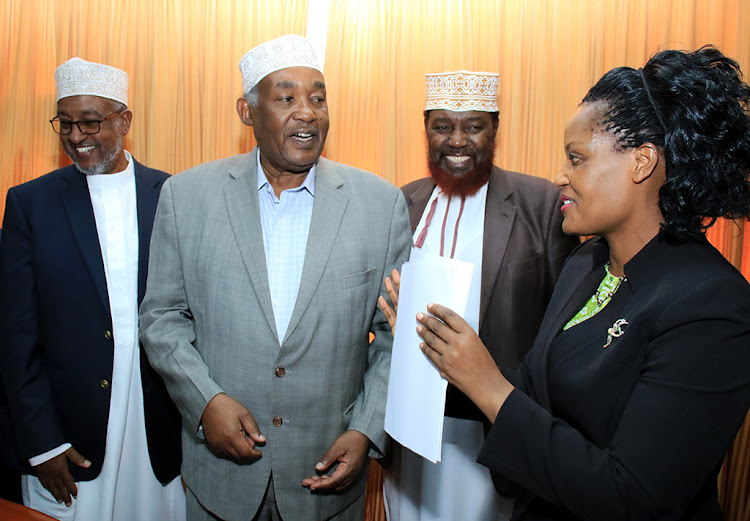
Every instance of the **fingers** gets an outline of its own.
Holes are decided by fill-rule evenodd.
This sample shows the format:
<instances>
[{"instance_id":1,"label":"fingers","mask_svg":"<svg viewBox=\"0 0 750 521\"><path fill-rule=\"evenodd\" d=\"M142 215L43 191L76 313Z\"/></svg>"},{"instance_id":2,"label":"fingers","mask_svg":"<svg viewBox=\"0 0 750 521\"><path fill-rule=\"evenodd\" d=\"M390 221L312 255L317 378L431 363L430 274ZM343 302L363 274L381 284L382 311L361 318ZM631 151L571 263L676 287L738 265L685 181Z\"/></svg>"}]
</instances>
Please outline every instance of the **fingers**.
<instances>
[{"instance_id":1,"label":"fingers","mask_svg":"<svg viewBox=\"0 0 750 521\"><path fill-rule=\"evenodd\" d=\"M231 445L231 455L234 460L240 463L252 463L258 460L262 457L262 451L256 447L256 443L250 436L246 436L244 433L236 437L232 438Z\"/></svg>"},{"instance_id":2,"label":"fingers","mask_svg":"<svg viewBox=\"0 0 750 521\"><path fill-rule=\"evenodd\" d=\"M455 331L460 332L471 328L461 316L449 308L436 303L432 303L427 306L428 311L438 318L452 329Z\"/></svg>"},{"instance_id":3,"label":"fingers","mask_svg":"<svg viewBox=\"0 0 750 521\"><path fill-rule=\"evenodd\" d=\"M332 475L315 475L303 481L303 486L309 487L312 492L339 492L346 489L352 483L352 473L351 466L341 462L336 468Z\"/></svg>"},{"instance_id":4,"label":"fingers","mask_svg":"<svg viewBox=\"0 0 750 521\"><path fill-rule=\"evenodd\" d=\"M400 273L395 268L391 273L391 277L385 277L384 281L385 289L392 304L392 308L383 296L378 297L378 304L381 310L386 317L391 328L391 332L395 335L395 328L398 306L400 282Z\"/></svg>"},{"instance_id":5,"label":"fingers","mask_svg":"<svg viewBox=\"0 0 750 521\"><path fill-rule=\"evenodd\" d=\"M400 275L398 271L394 269L391 273L391 277L386 277L384 280L386 290L396 312L398 308L399 293L400 287Z\"/></svg>"},{"instance_id":6,"label":"fingers","mask_svg":"<svg viewBox=\"0 0 750 521\"><path fill-rule=\"evenodd\" d=\"M256 441L245 432L244 428L240 427L235 427L230 430L224 431L221 436L215 437L213 434L210 439L206 436L207 443L214 454L223 458L232 460L238 463L251 463L258 460L262 457L262 452L256 446Z\"/></svg>"},{"instance_id":7,"label":"fingers","mask_svg":"<svg viewBox=\"0 0 750 521\"><path fill-rule=\"evenodd\" d=\"M67 456L65 452L35 467L36 473L41 483L53 496L59 503L63 503L69 507L72 505L72 498L77 497L77 487L68 469Z\"/></svg>"},{"instance_id":8,"label":"fingers","mask_svg":"<svg viewBox=\"0 0 750 521\"><path fill-rule=\"evenodd\" d=\"M423 339L428 346L442 355L446 342L451 336L455 334L448 326L436 318L426 313L417 313L417 320L422 324L417 326L417 332Z\"/></svg>"},{"instance_id":9,"label":"fingers","mask_svg":"<svg viewBox=\"0 0 750 521\"><path fill-rule=\"evenodd\" d=\"M391 328L392 332L394 332L396 321L396 312L388 304L384 297L380 296L378 299L378 305L381 310L386 318Z\"/></svg>"},{"instance_id":10,"label":"fingers","mask_svg":"<svg viewBox=\"0 0 750 521\"><path fill-rule=\"evenodd\" d=\"M73 499L77 498L77 488L71 476L70 479L63 479L51 481L52 480L39 480L42 484L53 496L58 503L63 503L68 507L72 506Z\"/></svg>"},{"instance_id":11,"label":"fingers","mask_svg":"<svg viewBox=\"0 0 750 521\"><path fill-rule=\"evenodd\" d=\"M356 479L366 462L370 441L364 434L354 430L348 430L338 437L320 459L315 468L317 473L309 478L303 480L302 485L314 492L323 492L340 491L349 487ZM330 468L335 463L339 463L331 475L320 474Z\"/></svg>"},{"instance_id":12,"label":"fingers","mask_svg":"<svg viewBox=\"0 0 750 521\"><path fill-rule=\"evenodd\" d=\"M393 271L392 269L391 276L393 281L395 285L395 288L397 292L400 290L400 274L398 270L394 269Z\"/></svg>"},{"instance_id":13,"label":"fingers","mask_svg":"<svg viewBox=\"0 0 750 521\"><path fill-rule=\"evenodd\" d=\"M266 439L262 434L257 424L249 410L245 409L245 413L240 416L240 421L246 435L248 437L253 440L254 443L265 443Z\"/></svg>"},{"instance_id":14,"label":"fingers","mask_svg":"<svg viewBox=\"0 0 750 521\"><path fill-rule=\"evenodd\" d=\"M334 443L323 455L315 466L316 471L325 471L343 455L342 451L338 450L334 453L333 451L336 446Z\"/></svg>"},{"instance_id":15,"label":"fingers","mask_svg":"<svg viewBox=\"0 0 750 521\"><path fill-rule=\"evenodd\" d=\"M91 462L78 452L72 447L63 453L67 456L67 458L78 466L84 468L88 468L91 466Z\"/></svg>"},{"instance_id":16,"label":"fingers","mask_svg":"<svg viewBox=\"0 0 750 521\"><path fill-rule=\"evenodd\" d=\"M265 443L265 438L261 433L257 424L249 410L239 402L225 394L220 393L210 400L203 412L202 423L206 442L213 453L220 457L232 460L238 463L252 463L262 457L262 453L255 445Z\"/></svg>"},{"instance_id":17,"label":"fingers","mask_svg":"<svg viewBox=\"0 0 750 521\"><path fill-rule=\"evenodd\" d=\"M261 444L265 443L265 438L261 433L251 413L243 407L244 411L241 411L237 420L240 427L235 426L231 431L227 432L226 444L224 445L229 454L231 459L241 463L251 463L258 460L262 457L262 451L257 448L255 444Z\"/></svg>"}]
</instances>

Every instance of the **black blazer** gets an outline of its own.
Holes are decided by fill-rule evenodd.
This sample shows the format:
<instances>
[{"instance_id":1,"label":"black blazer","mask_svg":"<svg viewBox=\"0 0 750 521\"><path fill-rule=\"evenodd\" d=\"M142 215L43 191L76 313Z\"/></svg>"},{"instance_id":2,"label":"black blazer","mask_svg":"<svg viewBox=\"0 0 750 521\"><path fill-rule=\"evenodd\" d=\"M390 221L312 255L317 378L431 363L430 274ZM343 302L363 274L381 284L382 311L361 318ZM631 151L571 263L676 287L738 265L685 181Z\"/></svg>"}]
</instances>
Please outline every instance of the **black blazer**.
<instances>
[{"instance_id":1,"label":"black blazer","mask_svg":"<svg viewBox=\"0 0 750 521\"><path fill-rule=\"evenodd\" d=\"M621 307L611 301L612 313L628 321L623 334L606 347L609 323L590 330L572 346L559 331L591 296L604 276L603 266L609 256L606 242L597 238L586 243L566 262L534 345L520 367L504 373L517 388L502 406L480 453L479 462L522 485L528 493L516 503L513 519L536 520L723 520L716 497L716 472L750 405L750 284L708 242L669 243L658 235L625 266L626 280L616 294Z\"/></svg>"},{"instance_id":2,"label":"black blazer","mask_svg":"<svg viewBox=\"0 0 750 521\"><path fill-rule=\"evenodd\" d=\"M104 457L114 353L114 344L104 268L91 201L85 177L72 165L10 189L7 196L0 253L0 335L2 374L20 464L26 462L26 472L32 472L26 460L68 442L93 463L89 469L69 465L75 481L92 480L99 474ZM180 456L180 418L166 391L161 379L149 365L145 354L141 349L141 369L149 454L156 477L165 484L179 474ZM150 236L160 189L168 174L135 163L136 193L139 236L138 296L139 305L145 292Z\"/></svg>"},{"instance_id":3,"label":"black blazer","mask_svg":"<svg viewBox=\"0 0 750 521\"><path fill-rule=\"evenodd\" d=\"M493 167L488 185L485 211L481 282L479 335L499 366L513 366L521 362L532 345L556 282L566 258L580 242L577 236L563 234L558 187L544 179ZM423 178L405 185L402 189L406 198L413 233L418 224L435 186L432 178ZM471 401L450 385L446 399L446 415L479 420L485 418Z\"/></svg>"}]
</instances>

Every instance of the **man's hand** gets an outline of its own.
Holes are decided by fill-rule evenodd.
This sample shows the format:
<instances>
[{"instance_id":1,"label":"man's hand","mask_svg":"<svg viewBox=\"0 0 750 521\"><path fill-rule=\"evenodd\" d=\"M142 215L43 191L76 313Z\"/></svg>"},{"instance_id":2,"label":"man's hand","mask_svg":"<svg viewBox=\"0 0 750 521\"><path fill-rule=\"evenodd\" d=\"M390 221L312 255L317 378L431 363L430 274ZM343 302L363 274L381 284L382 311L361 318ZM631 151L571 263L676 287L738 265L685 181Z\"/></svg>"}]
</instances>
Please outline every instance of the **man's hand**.
<instances>
[{"instance_id":1,"label":"man's hand","mask_svg":"<svg viewBox=\"0 0 750 521\"><path fill-rule=\"evenodd\" d=\"M352 485L361 472L365 464L371 441L363 434L354 430L347 430L336 439L322 457L315 467L317 473L309 478L303 480L302 485L315 492L340 492ZM335 463L339 464L331 475L323 473Z\"/></svg>"},{"instance_id":2,"label":"man's hand","mask_svg":"<svg viewBox=\"0 0 750 521\"><path fill-rule=\"evenodd\" d=\"M79 453L72 446L69 449L45 462L34 467L37 475L41 483L54 497L60 503L64 503L69 508L72 504L72 498L76 498L77 494L77 488L68 467L68 460L83 468L87 468L91 466L91 462Z\"/></svg>"},{"instance_id":3,"label":"man's hand","mask_svg":"<svg viewBox=\"0 0 750 521\"><path fill-rule=\"evenodd\" d=\"M261 451L256 448L256 444L264 444L266 440L249 410L239 402L221 392L213 397L209 402L203 412L201 420L206 441L213 453L220 457L240 463L253 463L262 457Z\"/></svg>"},{"instance_id":4,"label":"man's hand","mask_svg":"<svg viewBox=\"0 0 750 521\"><path fill-rule=\"evenodd\" d=\"M395 329L397 313L400 284L400 274L398 270L394 269L391 273L391 276L384 279L384 284L393 307L390 306L385 298L381 296L378 299L378 304L381 310L386 317L392 330L392 333L395 337Z\"/></svg>"}]
</instances>

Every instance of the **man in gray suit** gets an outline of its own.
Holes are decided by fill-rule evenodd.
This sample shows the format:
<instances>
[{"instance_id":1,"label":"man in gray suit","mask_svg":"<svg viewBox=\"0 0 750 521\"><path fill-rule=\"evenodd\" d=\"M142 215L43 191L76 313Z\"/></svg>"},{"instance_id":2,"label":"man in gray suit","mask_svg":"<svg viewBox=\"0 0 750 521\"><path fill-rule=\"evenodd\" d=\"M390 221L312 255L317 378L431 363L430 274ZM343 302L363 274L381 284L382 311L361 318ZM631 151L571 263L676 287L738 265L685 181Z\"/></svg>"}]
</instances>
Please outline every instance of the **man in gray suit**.
<instances>
[{"instance_id":1,"label":"man in gray suit","mask_svg":"<svg viewBox=\"0 0 750 521\"><path fill-rule=\"evenodd\" d=\"M308 41L289 34L253 48L240 62L245 94L236 104L240 120L253 128L258 146L249 153L200 165L170 179L163 187L154 227L147 293L141 309L141 337L153 365L162 375L183 416L183 476L188 488L188 518L192 520L362 520L368 455L382 455L385 439L383 424L392 337L385 317L375 309L384 276L406 259L411 241L406 205L401 191L372 174L320 158L329 126L325 82Z\"/></svg>"}]
</instances>

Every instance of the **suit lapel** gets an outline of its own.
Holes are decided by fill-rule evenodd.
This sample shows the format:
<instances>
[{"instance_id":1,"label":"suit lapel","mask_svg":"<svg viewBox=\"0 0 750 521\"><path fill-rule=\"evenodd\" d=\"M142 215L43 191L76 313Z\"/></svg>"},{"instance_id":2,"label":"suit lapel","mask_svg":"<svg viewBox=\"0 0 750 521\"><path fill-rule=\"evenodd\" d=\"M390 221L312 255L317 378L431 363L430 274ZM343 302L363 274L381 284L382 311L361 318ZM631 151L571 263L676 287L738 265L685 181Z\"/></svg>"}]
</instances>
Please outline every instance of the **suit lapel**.
<instances>
[{"instance_id":1,"label":"suit lapel","mask_svg":"<svg viewBox=\"0 0 750 521\"><path fill-rule=\"evenodd\" d=\"M552 342L572 316L580 310L588 299L593 295L604 276L602 268L608 256L608 249L604 240L598 239L589 246L583 245L576 255L572 255L566 263L558 280L563 282L557 284L551 298L533 349L539 353L539 373L534 375L534 381L538 383L536 390L538 400L540 404L549 410L550 406L547 383L548 352ZM590 248L589 254L583 253L583 248Z\"/></svg>"},{"instance_id":2,"label":"suit lapel","mask_svg":"<svg viewBox=\"0 0 750 521\"><path fill-rule=\"evenodd\" d=\"M321 158L316 167L315 190L314 203L303 268L297 299L289 323L284 341L292 334L307 309L318 286L327 264L343 218L348 201L348 195L339 189L344 182L333 163Z\"/></svg>"},{"instance_id":3,"label":"suit lapel","mask_svg":"<svg viewBox=\"0 0 750 521\"><path fill-rule=\"evenodd\" d=\"M572 255L564 267L559 279L565 281L564 285L557 284L551 298L543 321L545 325L540 329L539 339L544 335L544 342L547 347L565 324L585 303L593 294L604 276L602 268L608 254L608 250L603 239L595 239L589 247L590 251L586 255L582 250L588 246L582 246L577 255Z\"/></svg>"},{"instance_id":4,"label":"suit lapel","mask_svg":"<svg viewBox=\"0 0 750 521\"><path fill-rule=\"evenodd\" d=\"M507 201L513 192L513 188L499 168L493 167L488 186L485 211L482 262L479 324L480 330L486 313L492 290L499 275L515 218L516 207Z\"/></svg>"},{"instance_id":5,"label":"suit lapel","mask_svg":"<svg viewBox=\"0 0 750 521\"><path fill-rule=\"evenodd\" d=\"M270 295L258 196L257 181L257 148L246 156L249 163L246 170L230 171L231 181L225 185L225 199L231 226L246 269L270 329L277 338L274 315Z\"/></svg>"},{"instance_id":6,"label":"suit lapel","mask_svg":"<svg viewBox=\"0 0 750 521\"><path fill-rule=\"evenodd\" d=\"M484 225L484 236L482 258L481 289L480 304L480 329L486 312L492 289L500 271L515 217L516 208L506 200L512 195L513 189L499 168L493 167L487 191ZM412 232L414 233L435 187L434 181L427 177L422 184L407 197L407 202Z\"/></svg>"},{"instance_id":7,"label":"suit lapel","mask_svg":"<svg viewBox=\"0 0 750 521\"><path fill-rule=\"evenodd\" d=\"M435 185L431 178L426 178L419 188L416 189L407 199L407 203L411 227L412 234L414 233L421 219L421 217L434 189Z\"/></svg>"},{"instance_id":8,"label":"suit lapel","mask_svg":"<svg viewBox=\"0 0 750 521\"><path fill-rule=\"evenodd\" d=\"M150 242L155 214L155 209L159 199L158 179L151 182L145 177L145 168L133 159L135 175L138 234L139 249L138 254L138 302L139 306L145 294L149 255Z\"/></svg>"},{"instance_id":9,"label":"suit lapel","mask_svg":"<svg viewBox=\"0 0 750 521\"><path fill-rule=\"evenodd\" d=\"M110 313L104 266L97 232L96 223L87 183L84 174L80 173L74 166L70 166L66 172L61 189L61 194L74 237L83 259L93 280L103 306Z\"/></svg>"}]
</instances>

